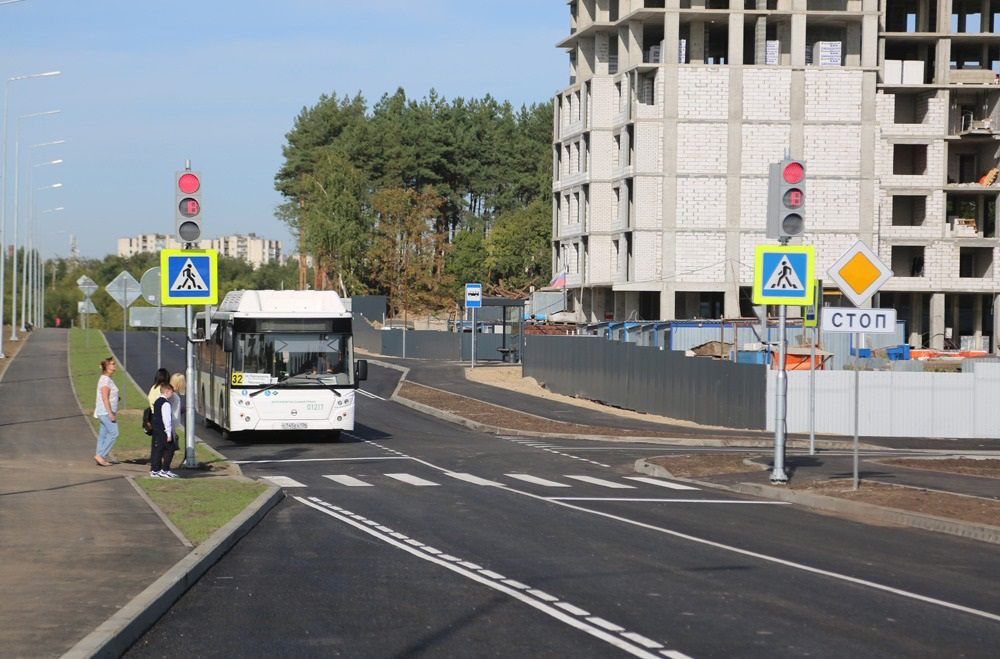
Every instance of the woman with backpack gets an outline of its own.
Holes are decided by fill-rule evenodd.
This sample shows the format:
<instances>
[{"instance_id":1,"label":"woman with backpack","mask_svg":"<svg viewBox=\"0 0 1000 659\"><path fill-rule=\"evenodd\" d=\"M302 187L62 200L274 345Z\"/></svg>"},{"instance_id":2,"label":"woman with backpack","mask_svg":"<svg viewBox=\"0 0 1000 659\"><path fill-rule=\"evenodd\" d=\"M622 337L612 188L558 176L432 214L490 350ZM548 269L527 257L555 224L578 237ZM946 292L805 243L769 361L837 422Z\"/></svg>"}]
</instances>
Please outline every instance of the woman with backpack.
<instances>
[{"instance_id":1,"label":"woman with backpack","mask_svg":"<svg viewBox=\"0 0 1000 659\"><path fill-rule=\"evenodd\" d=\"M143 413L143 430L148 435L152 435L152 408L156 401L161 396L160 389L162 384L169 383L170 375L169 371L164 368L159 368L155 373L153 385L151 387L148 394L149 408Z\"/></svg>"}]
</instances>

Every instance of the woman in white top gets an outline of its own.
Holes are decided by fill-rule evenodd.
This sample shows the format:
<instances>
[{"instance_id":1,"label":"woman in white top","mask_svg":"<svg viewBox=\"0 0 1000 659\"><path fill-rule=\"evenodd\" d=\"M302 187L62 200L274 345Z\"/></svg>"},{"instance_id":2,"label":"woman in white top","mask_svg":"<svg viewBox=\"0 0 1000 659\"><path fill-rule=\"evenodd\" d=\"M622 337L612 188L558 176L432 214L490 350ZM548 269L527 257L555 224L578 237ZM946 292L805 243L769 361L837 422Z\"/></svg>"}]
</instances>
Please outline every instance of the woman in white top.
<instances>
[{"instance_id":1,"label":"woman in white top","mask_svg":"<svg viewBox=\"0 0 1000 659\"><path fill-rule=\"evenodd\" d=\"M175 373L169 377L169 384L173 387L174 391L170 401L172 416L172 427L174 431L175 440L177 439L178 431L184 427L184 421L182 417L182 403L179 395L185 394L185 376L181 373Z\"/></svg>"},{"instance_id":2,"label":"woman in white top","mask_svg":"<svg viewBox=\"0 0 1000 659\"><path fill-rule=\"evenodd\" d=\"M119 389L110 376L116 371L116 364L113 357L108 357L100 362L102 373L97 384L97 392L94 416L100 421L100 428L97 441L97 451L94 457L96 463L101 466L112 466L108 457L119 434L116 418L119 402Z\"/></svg>"}]
</instances>

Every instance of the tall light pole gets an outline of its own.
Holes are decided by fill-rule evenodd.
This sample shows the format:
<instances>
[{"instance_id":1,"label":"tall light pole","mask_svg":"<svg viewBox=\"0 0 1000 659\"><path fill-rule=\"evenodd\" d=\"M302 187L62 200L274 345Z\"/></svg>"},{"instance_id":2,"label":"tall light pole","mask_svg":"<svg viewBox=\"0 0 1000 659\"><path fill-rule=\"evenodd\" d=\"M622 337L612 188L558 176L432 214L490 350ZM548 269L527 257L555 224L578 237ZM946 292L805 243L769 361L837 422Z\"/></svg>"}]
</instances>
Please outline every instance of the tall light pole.
<instances>
[{"instance_id":1,"label":"tall light pole","mask_svg":"<svg viewBox=\"0 0 1000 659\"><path fill-rule=\"evenodd\" d=\"M20 221L20 212L18 203L20 186L19 181L20 162L19 155L20 128L21 120L57 114L62 110L52 110L20 116L17 118L15 134L14 209L14 216L12 280L11 341L17 341L17 327L24 331L24 307L23 302L20 324L17 320L17 298L18 294L17 285L18 257L18 229ZM23 281L26 282L27 266L27 253L25 252L25 262L22 266L24 273ZM26 292L22 285L22 301ZM27 234L27 225L25 230Z\"/></svg>"},{"instance_id":2,"label":"tall light pole","mask_svg":"<svg viewBox=\"0 0 1000 659\"><path fill-rule=\"evenodd\" d=\"M31 179L33 171L32 167L34 149L50 146L64 144L66 140L56 140L37 144L29 145L28 149L29 179L28 187L30 191L32 187ZM28 209L28 219L31 243L34 249L36 241L36 213L33 205L29 204ZM30 314L32 324L38 328L41 324L37 318L37 308L41 297L40 291L28 300L29 305L36 313ZM36 248L29 252L35 270L40 266L40 253ZM33 292L39 278L35 277L36 273L32 270L31 286L27 289ZM25 322L25 315L22 310L22 329Z\"/></svg>"},{"instance_id":3,"label":"tall light pole","mask_svg":"<svg viewBox=\"0 0 1000 659\"><path fill-rule=\"evenodd\" d=\"M6 239L5 235L6 223L6 192L8 185L7 180L7 161L8 157L7 146L9 84L14 81L59 75L61 71L52 71L43 73L7 78L4 85L3 116L3 161L0 170L0 218L0 359L5 357L2 347L2 327L4 323L4 307L3 300L5 288L4 280L6 253Z\"/></svg>"},{"instance_id":4,"label":"tall light pole","mask_svg":"<svg viewBox=\"0 0 1000 659\"><path fill-rule=\"evenodd\" d=\"M36 248L33 253L34 259L34 266L31 272L31 283L29 288L32 297L29 306L32 306L31 321L34 327L43 327L44 321L44 262L41 258L40 251ZM43 210L41 214L63 211L65 207L59 207ZM32 236L36 236L36 223L34 219L36 213L32 212Z\"/></svg>"},{"instance_id":5,"label":"tall light pole","mask_svg":"<svg viewBox=\"0 0 1000 659\"><path fill-rule=\"evenodd\" d=\"M26 236L24 252L24 262L22 270L22 301L20 325L21 331L25 331L26 315L26 308L29 262L28 239L29 228L28 221L26 218L25 231ZM17 288L16 274L17 254L17 246L15 241L14 279L13 284L14 292L12 314L12 332L11 341L17 340L14 328L16 324ZM29 195L33 192L32 183L32 173L35 168L52 165L61 164L64 160L59 159L34 165L29 170ZM33 215L34 206L33 196L29 201L28 215L30 219ZM61 183L50 187L62 187Z\"/></svg>"}]
</instances>

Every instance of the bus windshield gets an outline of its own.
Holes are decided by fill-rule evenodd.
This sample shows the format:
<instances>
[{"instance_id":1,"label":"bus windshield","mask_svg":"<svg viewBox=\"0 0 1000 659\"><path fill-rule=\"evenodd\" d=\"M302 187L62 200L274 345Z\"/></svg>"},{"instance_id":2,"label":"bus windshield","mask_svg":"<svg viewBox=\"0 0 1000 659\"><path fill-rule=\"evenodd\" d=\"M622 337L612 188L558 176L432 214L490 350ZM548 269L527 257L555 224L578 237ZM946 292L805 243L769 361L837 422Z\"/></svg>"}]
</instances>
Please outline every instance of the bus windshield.
<instances>
[{"instance_id":1,"label":"bus windshield","mask_svg":"<svg viewBox=\"0 0 1000 659\"><path fill-rule=\"evenodd\" d=\"M264 333L237 333L234 338L233 371L265 377L246 378L256 384L269 384L293 376L314 376L325 384L353 384L351 345L350 335L333 333L297 333L268 332Z\"/></svg>"}]
</instances>

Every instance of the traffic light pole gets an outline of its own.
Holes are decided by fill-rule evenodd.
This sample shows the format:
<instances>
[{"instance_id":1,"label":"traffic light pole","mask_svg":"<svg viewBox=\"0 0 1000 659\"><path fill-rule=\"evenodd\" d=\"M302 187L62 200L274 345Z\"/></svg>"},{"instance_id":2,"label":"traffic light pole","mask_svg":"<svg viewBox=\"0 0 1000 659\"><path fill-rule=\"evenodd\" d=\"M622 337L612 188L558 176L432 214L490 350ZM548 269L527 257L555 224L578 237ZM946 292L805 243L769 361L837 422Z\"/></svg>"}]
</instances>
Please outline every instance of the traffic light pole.
<instances>
[{"instance_id":1,"label":"traffic light pole","mask_svg":"<svg viewBox=\"0 0 1000 659\"><path fill-rule=\"evenodd\" d=\"M184 467L193 468L197 467L197 462L195 458L195 425L196 395L194 358L193 305L185 305L186 355L185 395L186 403L185 426L185 454Z\"/></svg>"},{"instance_id":2,"label":"traffic light pole","mask_svg":"<svg viewBox=\"0 0 1000 659\"><path fill-rule=\"evenodd\" d=\"M778 365L776 393L775 438L773 468L770 481L776 484L785 484L789 481L785 470L785 453L787 406L787 384L786 361L787 329L787 305L781 304L779 308L779 332ZM778 240L783 246L788 243L789 238L782 238Z\"/></svg>"}]
</instances>

